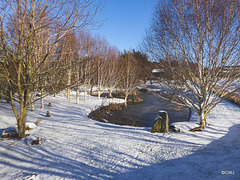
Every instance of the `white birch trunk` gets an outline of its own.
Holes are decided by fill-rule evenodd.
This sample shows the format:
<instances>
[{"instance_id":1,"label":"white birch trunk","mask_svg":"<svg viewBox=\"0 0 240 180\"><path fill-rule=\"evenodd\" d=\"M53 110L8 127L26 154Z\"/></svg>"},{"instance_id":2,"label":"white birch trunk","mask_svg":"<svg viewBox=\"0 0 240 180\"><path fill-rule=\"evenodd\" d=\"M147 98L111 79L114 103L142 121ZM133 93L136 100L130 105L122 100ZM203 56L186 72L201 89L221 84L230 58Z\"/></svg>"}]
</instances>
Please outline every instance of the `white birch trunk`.
<instances>
[{"instance_id":1,"label":"white birch trunk","mask_svg":"<svg viewBox=\"0 0 240 180\"><path fill-rule=\"evenodd\" d=\"M31 111L34 111L35 110L35 106L33 102L34 100L35 95L35 91L31 92L30 103L31 101Z\"/></svg>"},{"instance_id":2,"label":"white birch trunk","mask_svg":"<svg viewBox=\"0 0 240 180\"><path fill-rule=\"evenodd\" d=\"M126 107L127 105L127 97L126 95L124 101L126 102L124 103Z\"/></svg>"},{"instance_id":3,"label":"white birch trunk","mask_svg":"<svg viewBox=\"0 0 240 180\"><path fill-rule=\"evenodd\" d=\"M101 94L100 89L98 89L98 99L100 102L100 96Z\"/></svg>"},{"instance_id":4,"label":"white birch trunk","mask_svg":"<svg viewBox=\"0 0 240 180\"><path fill-rule=\"evenodd\" d=\"M112 94L113 89L111 87L109 90L109 97L112 98L113 97Z\"/></svg>"},{"instance_id":5,"label":"white birch trunk","mask_svg":"<svg viewBox=\"0 0 240 180\"><path fill-rule=\"evenodd\" d=\"M87 97L87 88L85 84L84 87L84 102L86 102L86 97L87 99L86 95Z\"/></svg>"},{"instance_id":6,"label":"white birch trunk","mask_svg":"<svg viewBox=\"0 0 240 180\"><path fill-rule=\"evenodd\" d=\"M39 108L44 109L44 98L41 98L41 107ZM44 89L42 87L41 92L41 97L45 96L44 95Z\"/></svg>"},{"instance_id":7,"label":"white birch trunk","mask_svg":"<svg viewBox=\"0 0 240 180\"><path fill-rule=\"evenodd\" d=\"M90 90L91 91L89 87L88 89L88 100L90 100L90 95L91 97L90 92L91 94Z\"/></svg>"},{"instance_id":8,"label":"white birch trunk","mask_svg":"<svg viewBox=\"0 0 240 180\"><path fill-rule=\"evenodd\" d=\"M71 95L70 97L71 92L70 88L67 88L67 98L70 102L71 100Z\"/></svg>"},{"instance_id":9,"label":"white birch trunk","mask_svg":"<svg viewBox=\"0 0 240 180\"><path fill-rule=\"evenodd\" d=\"M203 111L201 111L200 114L200 124L202 128L206 128L206 117Z\"/></svg>"},{"instance_id":10,"label":"white birch trunk","mask_svg":"<svg viewBox=\"0 0 240 180\"><path fill-rule=\"evenodd\" d=\"M79 87L77 87L76 92L76 104L79 104Z\"/></svg>"},{"instance_id":11,"label":"white birch trunk","mask_svg":"<svg viewBox=\"0 0 240 180\"><path fill-rule=\"evenodd\" d=\"M71 96L70 95L71 91L70 87L68 87L67 90L67 98L70 102L71 100ZM71 71L69 71L68 74L68 84L67 82L68 86L70 86L71 82Z\"/></svg>"}]
</instances>

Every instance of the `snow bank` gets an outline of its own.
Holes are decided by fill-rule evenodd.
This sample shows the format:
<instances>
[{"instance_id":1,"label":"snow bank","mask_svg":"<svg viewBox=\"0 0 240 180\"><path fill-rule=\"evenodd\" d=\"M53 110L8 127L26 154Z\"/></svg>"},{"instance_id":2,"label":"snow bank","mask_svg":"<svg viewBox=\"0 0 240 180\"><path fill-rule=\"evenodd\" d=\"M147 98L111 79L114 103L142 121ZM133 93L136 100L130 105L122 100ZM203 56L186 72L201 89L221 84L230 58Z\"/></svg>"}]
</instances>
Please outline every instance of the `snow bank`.
<instances>
[{"instance_id":1,"label":"snow bank","mask_svg":"<svg viewBox=\"0 0 240 180\"><path fill-rule=\"evenodd\" d=\"M91 97L91 100L86 103L82 100L80 104L76 104L73 102L68 102L64 96L60 93L56 98L52 97L45 98L46 109L40 109L40 104L36 104L36 111L29 111L28 118L28 122L32 123L40 118L42 120L37 127L30 131L30 136L22 141L0 139L0 179L26 179L33 176L37 179L106 179L110 178L119 179L230 179L240 179L240 138L240 127L239 123L240 111L239 107L228 102L223 102L216 107L208 117L207 121L211 124L206 130L199 132L190 132L187 130L196 125L197 116L193 114L191 122L179 123L178 126L185 130L179 133L150 133L151 128L141 128L103 123L92 120L87 117L88 113L99 106L103 103L108 103L109 99L103 99L99 102L96 97ZM10 108L9 104L4 103L0 103L0 131L9 127L15 126L16 122ZM29 144L30 138L35 139L39 137L44 140L40 146L32 146ZM45 117L47 111L51 112L51 117ZM227 170L235 173L233 174L226 174ZM50 102L52 103L52 107L46 106ZM109 101L118 102L117 98Z\"/></svg>"}]
</instances>

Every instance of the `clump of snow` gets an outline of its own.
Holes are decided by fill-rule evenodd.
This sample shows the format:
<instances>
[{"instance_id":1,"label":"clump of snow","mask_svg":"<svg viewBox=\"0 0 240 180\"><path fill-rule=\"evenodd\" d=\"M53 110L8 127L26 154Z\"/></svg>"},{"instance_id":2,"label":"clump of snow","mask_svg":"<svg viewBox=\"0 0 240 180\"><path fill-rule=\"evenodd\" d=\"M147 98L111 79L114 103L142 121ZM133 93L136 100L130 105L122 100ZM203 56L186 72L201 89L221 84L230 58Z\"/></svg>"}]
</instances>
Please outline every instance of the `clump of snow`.
<instances>
[{"instance_id":1,"label":"clump of snow","mask_svg":"<svg viewBox=\"0 0 240 180\"><path fill-rule=\"evenodd\" d=\"M161 110L157 113L161 113L159 114L164 113L168 113L166 111L162 110Z\"/></svg>"},{"instance_id":2,"label":"clump of snow","mask_svg":"<svg viewBox=\"0 0 240 180\"><path fill-rule=\"evenodd\" d=\"M37 127L37 125L35 123L31 122L27 122L26 124L26 128L29 129L33 129Z\"/></svg>"},{"instance_id":3,"label":"clump of snow","mask_svg":"<svg viewBox=\"0 0 240 180\"><path fill-rule=\"evenodd\" d=\"M28 123L32 123L41 117L42 121L37 127L30 131L30 136L22 140L0 140L0 179L22 179L30 177L36 173L38 179L106 179L110 178L117 179L240 179L240 127L239 123L240 112L240 108L237 106L225 101L218 105L209 115L207 120L210 125L204 130L200 132L189 132L188 130L197 126L198 120L197 115L193 113L190 122L184 122L173 124L184 130L179 133L150 133L151 128L123 126L103 123L89 119L88 114L103 103L111 103L121 101L117 99L105 99L98 102L97 97L91 97L91 100L85 103L82 95L80 104L67 101L63 94L60 94L55 97L50 96L46 98L45 103L52 102L52 107L45 106L45 109L40 109L40 101L35 104L36 111L29 111L28 116ZM16 126L16 121L12 112L10 105L4 102L0 104L0 131L9 127ZM31 146L31 141L39 137L44 140L40 146ZM52 117L46 118L45 113L50 109ZM234 174L225 174L230 171Z\"/></svg>"},{"instance_id":4,"label":"clump of snow","mask_svg":"<svg viewBox=\"0 0 240 180\"><path fill-rule=\"evenodd\" d=\"M24 180L39 180L39 177L38 176L35 172L33 173L32 174L27 176L22 179Z\"/></svg>"}]
</instances>

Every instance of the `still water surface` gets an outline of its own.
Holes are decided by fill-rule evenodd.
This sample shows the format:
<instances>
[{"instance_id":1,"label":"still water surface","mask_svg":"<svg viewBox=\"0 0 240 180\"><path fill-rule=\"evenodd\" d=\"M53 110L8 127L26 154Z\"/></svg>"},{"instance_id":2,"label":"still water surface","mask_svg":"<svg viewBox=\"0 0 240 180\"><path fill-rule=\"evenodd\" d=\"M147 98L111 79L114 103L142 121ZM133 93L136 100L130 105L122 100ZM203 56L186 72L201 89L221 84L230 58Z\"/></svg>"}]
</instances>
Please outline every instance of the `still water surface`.
<instances>
[{"instance_id":1,"label":"still water surface","mask_svg":"<svg viewBox=\"0 0 240 180\"><path fill-rule=\"evenodd\" d=\"M163 110L168 112L169 118L169 124L176 122L188 121L189 117L189 108L183 107L181 107L181 111L176 111L177 106L174 104L168 101L161 98L148 93L144 93L139 97L144 100L142 101L144 102L127 105L122 111L114 111L108 120L111 123L123 125L132 125L142 127L152 127L154 121L156 117L159 110Z\"/></svg>"}]
</instances>

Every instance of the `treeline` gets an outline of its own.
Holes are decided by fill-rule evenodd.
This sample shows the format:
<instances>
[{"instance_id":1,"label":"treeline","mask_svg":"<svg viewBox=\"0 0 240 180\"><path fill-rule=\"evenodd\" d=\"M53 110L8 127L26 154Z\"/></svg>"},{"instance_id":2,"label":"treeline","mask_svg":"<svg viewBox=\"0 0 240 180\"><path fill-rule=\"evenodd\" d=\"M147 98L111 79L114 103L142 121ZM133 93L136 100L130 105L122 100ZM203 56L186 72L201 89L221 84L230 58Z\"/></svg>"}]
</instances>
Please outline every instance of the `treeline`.
<instances>
[{"instance_id":1,"label":"treeline","mask_svg":"<svg viewBox=\"0 0 240 180\"><path fill-rule=\"evenodd\" d=\"M35 79L31 84L29 105L31 106L31 110L34 110L34 103L37 99L41 99L41 109L44 106L43 99L46 95L56 93L64 90L68 99L70 100L70 93L73 88L76 92L76 103L79 103L79 92L84 90L84 102L89 98L93 88L96 89L99 98L104 91L109 91L109 96L111 96L114 89L120 89L125 95L125 100L134 91L139 84L141 80L145 81L151 72L151 63L148 61L147 56L139 51L134 50L121 52L116 48L111 46L105 39L98 36L93 36L90 32L76 31L71 31L66 34L58 43L53 52L36 72ZM0 98L10 101L10 88L14 95L17 90L17 86L9 86L6 78L0 78L1 89L0 90ZM38 50L36 56L45 55L41 51L46 51L47 45L41 43L41 38L47 38L47 36L39 38ZM17 79L17 75L14 70L14 64L9 63L7 67L10 73L9 76L13 79ZM32 66L35 70L38 65L37 57L32 59L30 66ZM4 74L6 66L1 62L0 67L1 74ZM4 56L1 56L1 60L4 61Z\"/></svg>"}]
</instances>

